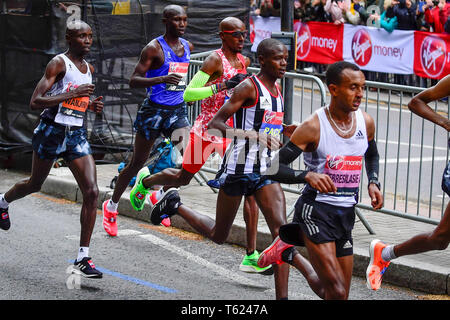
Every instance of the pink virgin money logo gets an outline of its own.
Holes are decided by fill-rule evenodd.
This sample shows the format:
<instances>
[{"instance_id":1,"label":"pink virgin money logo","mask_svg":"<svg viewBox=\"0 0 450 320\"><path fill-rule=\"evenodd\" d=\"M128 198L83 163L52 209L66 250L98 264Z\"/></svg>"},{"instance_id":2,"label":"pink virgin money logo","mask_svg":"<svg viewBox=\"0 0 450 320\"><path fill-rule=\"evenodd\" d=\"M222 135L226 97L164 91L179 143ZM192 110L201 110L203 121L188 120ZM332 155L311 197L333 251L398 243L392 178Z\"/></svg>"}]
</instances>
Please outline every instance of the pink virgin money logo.
<instances>
[{"instance_id":1,"label":"pink virgin money logo","mask_svg":"<svg viewBox=\"0 0 450 320\"><path fill-rule=\"evenodd\" d=\"M363 29L359 29L354 35L352 39L351 48L352 56L356 64L360 66L364 66L368 64L371 58L372 54L372 44L370 36L368 32Z\"/></svg>"}]
</instances>

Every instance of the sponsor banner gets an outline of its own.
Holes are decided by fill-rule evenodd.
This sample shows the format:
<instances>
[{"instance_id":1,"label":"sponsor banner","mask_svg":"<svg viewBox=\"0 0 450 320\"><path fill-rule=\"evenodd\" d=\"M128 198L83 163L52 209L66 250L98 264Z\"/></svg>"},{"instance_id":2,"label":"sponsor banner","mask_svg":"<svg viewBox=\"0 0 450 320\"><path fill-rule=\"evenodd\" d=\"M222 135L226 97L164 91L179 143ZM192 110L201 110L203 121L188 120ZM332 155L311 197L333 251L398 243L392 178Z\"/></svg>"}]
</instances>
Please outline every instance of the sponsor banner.
<instances>
[{"instance_id":1,"label":"sponsor banner","mask_svg":"<svg viewBox=\"0 0 450 320\"><path fill-rule=\"evenodd\" d=\"M260 16L252 16L250 22L250 38L253 44L251 48L251 52L256 52L257 47L260 42L265 39L271 37L272 32L277 32L281 31L281 21L280 17L270 17L264 18Z\"/></svg>"},{"instance_id":2,"label":"sponsor banner","mask_svg":"<svg viewBox=\"0 0 450 320\"><path fill-rule=\"evenodd\" d=\"M400 74L413 74L414 48L414 31L393 30L392 34L381 28L358 26L344 24L343 51L343 60L357 64L361 69L370 71Z\"/></svg>"},{"instance_id":3,"label":"sponsor banner","mask_svg":"<svg viewBox=\"0 0 450 320\"><path fill-rule=\"evenodd\" d=\"M303 23L295 19L294 24L294 31L297 32L297 60L325 64L331 64L335 62L343 60L342 54L343 50L343 25L337 25L329 23L313 22Z\"/></svg>"},{"instance_id":4,"label":"sponsor banner","mask_svg":"<svg viewBox=\"0 0 450 320\"><path fill-rule=\"evenodd\" d=\"M415 32L414 43L415 50L414 65L414 73L419 76L429 78L438 79L442 78L450 73L450 35L424 32Z\"/></svg>"}]
</instances>

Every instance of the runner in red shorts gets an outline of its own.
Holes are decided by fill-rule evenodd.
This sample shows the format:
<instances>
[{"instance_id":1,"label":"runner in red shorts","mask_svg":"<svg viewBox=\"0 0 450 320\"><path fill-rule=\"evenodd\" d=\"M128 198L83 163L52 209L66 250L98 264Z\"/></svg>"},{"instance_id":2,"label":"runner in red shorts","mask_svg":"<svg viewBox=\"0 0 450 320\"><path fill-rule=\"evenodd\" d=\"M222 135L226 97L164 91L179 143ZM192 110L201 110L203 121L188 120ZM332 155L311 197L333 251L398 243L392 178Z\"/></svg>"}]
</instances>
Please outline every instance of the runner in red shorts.
<instances>
[{"instance_id":1,"label":"runner in red shorts","mask_svg":"<svg viewBox=\"0 0 450 320\"><path fill-rule=\"evenodd\" d=\"M219 34L222 41L222 47L209 55L204 62L201 68L192 79L185 91L184 98L186 102L202 100L201 112L195 121L190 133L190 139L184 153L182 169L169 168L158 173L142 179L140 184L133 188L129 200L141 203L152 186L159 185L167 186L159 191L152 194L151 200L154 205L161 197L166 189L188 185L194 176L203 166L211 154L215 152L223 157L230 140L207 133L207 124L231 95L233 88L246 78L247 74L246 68L250 65L250 59L241 54L247 33L244 22L234 17L226 17L219 25ZM240 270L247 272L255 272L267 274L272 274L271 268L261 268L256 265L259 255L256 249L256 240L258 217L258 207L253 196L246 196L244 202L244 219L246 223L247 237L247 253L240 266ZM232 119L227 123L232 127Z\"/></svg>"}]
</instances>

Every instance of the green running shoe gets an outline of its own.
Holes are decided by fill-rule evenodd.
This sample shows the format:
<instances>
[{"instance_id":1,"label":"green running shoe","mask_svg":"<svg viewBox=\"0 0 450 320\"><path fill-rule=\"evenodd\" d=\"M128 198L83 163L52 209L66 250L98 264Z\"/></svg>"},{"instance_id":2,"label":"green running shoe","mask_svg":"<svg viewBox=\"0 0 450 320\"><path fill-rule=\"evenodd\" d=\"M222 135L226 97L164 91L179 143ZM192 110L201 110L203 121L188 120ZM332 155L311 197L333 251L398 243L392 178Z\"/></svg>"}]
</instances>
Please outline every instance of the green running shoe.
<instances>
[{"instance_id":1,"label":"green running shoe","mask_svg":"<svg viewBox=\"0 0 450 320\"><path fill-rule=\"evenodd\" d=\"M265 275L272 275L273 273L272 265L266 266L268 267L261 268L257 265L257 261L258 261L260 255L258 251L256 250L250 255L245 255L239 267L240 270L245 272L252 273L259 273Z\"/></svg>"},{"instance_id":2,"label":"green running shoe","mask_svg":"<svg viewBox=\"0 0 450 320\"><path fill-rule=\"evenodd\" d=\"M147 177L151 175L147 166L144 166L138 173L136 179L136 181L130 193L130 201L132 206L136 211L140 211L144 208L146 197L146 196L150 191L143 186L142 181L142 180Z\"/></svg>"}]
</instances>

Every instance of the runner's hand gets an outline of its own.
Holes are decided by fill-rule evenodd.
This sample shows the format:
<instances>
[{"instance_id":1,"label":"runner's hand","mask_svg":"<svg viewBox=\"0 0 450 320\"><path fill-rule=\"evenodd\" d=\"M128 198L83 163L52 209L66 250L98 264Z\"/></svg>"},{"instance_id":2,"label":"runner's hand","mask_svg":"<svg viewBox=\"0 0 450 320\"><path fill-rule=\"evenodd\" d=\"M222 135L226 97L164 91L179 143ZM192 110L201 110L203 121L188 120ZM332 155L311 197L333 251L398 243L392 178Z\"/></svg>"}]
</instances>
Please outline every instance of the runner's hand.
<instances>
[{"instance_id":1,"label":"runner's hand","mask_svg":"<svg viewBox=\"0 0 450 320\"><path fill-rule=\"evenodd\" d=\"M84 97L92 95L94 91L95 87L95 85L91 84L83 84L71 91L75 94L75 97Z\"/></svg>"},{"instance_id":2,"label":"runner's hand","mask_svg":"<svg viewBox=\"0 0 450 320\"><path fill-rule=\"evenodd\" d=\"M89 110L90 110L97 113L101 113L103 109L104 105L105 104L101 101L103 98L103 96L100 96L98 97L92 101L90 101Z\"/></svg>"},{"instance_id":3,"label":"runner's hand","mask_svg":"<svg viewBox=\"0 0 450 320\"><path fill-rule=\"evenodd\" d=\"M383 206L383 197L381 192L375 184L369 184L368 191L369 195L371 199L371 203L372 207L376 210L381 209Z\"/></svg>"},{"instance_id":4,"label":"runner's hand","mask_svg":"<svg viewBox=\"0 0 450 320\"><path fill-rule=\"evenodd\" d=\"M298 126L297 124L293 124L287 125L283 123L282 125L283 127L283 135L287 136L289 139L297 127Z\"/></svg>"},{"instance_id":5,"label":"runner's hand","mask_svg":"<svg viewBox=\"0 0 450 320\"><path fill-rule=\"evenodd\" d=\"M258 134L258 139L259 143L265 146L267 146L268 149L275 151L281 148L282 146L282 142L277 138L271 135L262 133L260 134Z\"/></svg>"},{"instance_id":6,"label":"runner's hand","mask_svg":"<svg viewBox=\"0 0 450 320\"><path fill-rule=\"evenodd\" d=\"M305 179L310 185L310 186L317 190L321 193L332 193L337 192L337 189L330 177L327 175L314 172L308 172L306 176L305 175Z\"/></svg>"},{"instance_id":7,"label":"runner's hand","mask_svg":"<svg viewBox=\"0 0 450 320\"><path fill-rule=\"evenodd\" d=\"M225 85L228 90L233 88L235 87L245 79L251 75L249 74L243 74L239 73L237 74L228 80L223 82L225 83Z\"/></svg>"},{"instance_id":8,"label":"runner's hand","mask_svg":"<svg viewBox=\"0 0 450 320\"><path fill-rule=\"evenodd\" d=\"M163 82L164 83L176 85L181 81L183 77L181 75L174 73L162 77L163 79L162 83Z\"/></svg>"}]
</instances>

